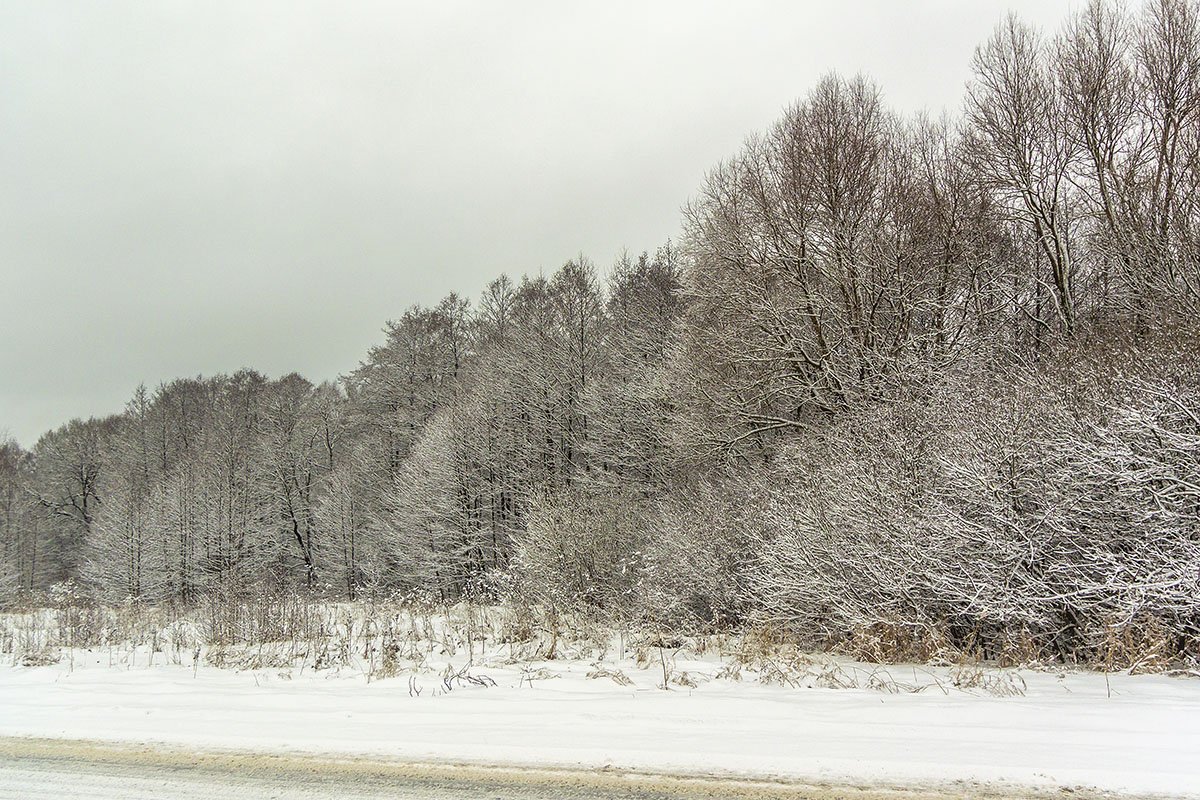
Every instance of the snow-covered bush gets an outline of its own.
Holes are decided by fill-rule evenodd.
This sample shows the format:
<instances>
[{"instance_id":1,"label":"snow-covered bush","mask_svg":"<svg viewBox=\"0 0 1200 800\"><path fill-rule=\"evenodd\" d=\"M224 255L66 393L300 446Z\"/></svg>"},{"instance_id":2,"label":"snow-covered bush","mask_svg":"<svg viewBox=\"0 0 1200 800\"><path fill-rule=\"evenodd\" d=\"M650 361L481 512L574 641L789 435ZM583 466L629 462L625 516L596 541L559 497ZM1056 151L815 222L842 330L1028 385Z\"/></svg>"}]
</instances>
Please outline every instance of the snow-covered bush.
<instances>
[{"instance_id":1,"label":"snow-covered bush","mask_svg":"<svg viewBox=\"0 0 1200 800\"><path fill-rule=\"evenodd\" d=\"M517 539L514 575L517 594L526 601L560 610L593 609L616 615L627 614L634 601L634 590L642 561L646 530L645 508L638 498L621 491L575 488L535 504L530 513L527 530Z\"/></svg>"},{"instance_id":2,"label":"snow-covered bush","mask_svg":"<svg viewBox=\"0 0 1200 800\"><path fill-rule=\"evenodd\" d=\"M1036 377L1007 384L997 380L968 394L951 381L921 397L868 409L780 452L773 464L774 485L762 507L766 531L759 543L762 568L752 575L761 618L799 635L842 646L864 659L927 659L963 654L1012 661L1046 658L1087 661L1122 667L1197 657L1200 622L1200 383L1166 376L1143 363L1134 377L1089 370L1072 374L1051 365Z\"/></svg>"},{"instance_id":3,"label":"snow-covered bush","mask_svg":"<svg viewBox=\"0 0 1200 800\"><path fill-rule=\"evenodd\" d=\"M646 618L666 628L685 632L717 630L742 625L750 608L749 580L758 558L756 544L763 536L763 519L759 506L766 488L757 472L748 475L718 474L675 490L657 503L652 520L653 535L649 539L638 592Z\"/></svg>"}]
</instances>

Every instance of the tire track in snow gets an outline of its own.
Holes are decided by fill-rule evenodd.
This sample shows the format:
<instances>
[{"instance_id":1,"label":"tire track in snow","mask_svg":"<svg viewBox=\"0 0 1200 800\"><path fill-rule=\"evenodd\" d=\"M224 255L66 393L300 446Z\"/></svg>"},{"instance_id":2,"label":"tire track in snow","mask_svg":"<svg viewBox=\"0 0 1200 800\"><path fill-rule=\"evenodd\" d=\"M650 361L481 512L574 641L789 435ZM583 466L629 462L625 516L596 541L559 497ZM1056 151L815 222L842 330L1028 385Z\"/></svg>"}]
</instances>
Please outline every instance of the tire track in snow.
<instances>
[{"instance_id":1,"label":"tire track in snow","mask_svg":"<svg viewBox=\"0 0 1200 800\"><path fill-rule=\"evenodd\" d=\"M123 746L66 740L0 738L0 799L57 800L68 797L84 800L145 800L169 797L173 800L232 800L271 798L275 800L382 800L491 800L498 798L517 800L699 800L758 798L765 800L936 800L1015 797L1010 789L970 786L942 790L810 785L668 777L634 773L525 770L442 764L409 764L375 760L189 751L175 748ZM1052 793L1034 793L1026 797L1049 797Z\"/></svg>"}]
</instances>

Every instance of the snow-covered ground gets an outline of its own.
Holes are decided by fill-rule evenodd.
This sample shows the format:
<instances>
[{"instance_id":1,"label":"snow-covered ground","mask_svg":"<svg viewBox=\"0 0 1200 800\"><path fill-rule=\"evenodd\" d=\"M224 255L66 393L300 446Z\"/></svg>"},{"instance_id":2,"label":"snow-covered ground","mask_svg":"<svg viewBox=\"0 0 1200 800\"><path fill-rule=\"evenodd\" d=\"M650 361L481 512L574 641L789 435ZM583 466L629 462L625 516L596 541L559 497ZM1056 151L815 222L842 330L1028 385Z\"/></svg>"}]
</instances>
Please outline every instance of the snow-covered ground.
<instances>
[{"instance_id":1,"label":"snow-covered ground","mask_svg":"<svg viewBox=\"0 0 1200 800\"><path fill-rule=\"evenodd\" d=\"M719 655L659 657L620 660L615 653L600 671L586 660L509 663L493 656L444 681L445 661L394 677L368 681L363 671L287 667L236 671L187 662L147 664L148 655L112 667L112 654L79 650L51 666L0 666L0 735L167 744L192 748L284 753L357 754L409 761L646 770L650 772L942 787L956 782L1051 789L1087 787L1123 793L1200 796L1200 679L1162 676L1028 671L971 675L950 668L876 667L822 659L771 683L768 669L738 671ZM669 690L662 689L664 665L670 672ZM460 651L454 671L467 665Z\"/></svg>"}]
</instances>

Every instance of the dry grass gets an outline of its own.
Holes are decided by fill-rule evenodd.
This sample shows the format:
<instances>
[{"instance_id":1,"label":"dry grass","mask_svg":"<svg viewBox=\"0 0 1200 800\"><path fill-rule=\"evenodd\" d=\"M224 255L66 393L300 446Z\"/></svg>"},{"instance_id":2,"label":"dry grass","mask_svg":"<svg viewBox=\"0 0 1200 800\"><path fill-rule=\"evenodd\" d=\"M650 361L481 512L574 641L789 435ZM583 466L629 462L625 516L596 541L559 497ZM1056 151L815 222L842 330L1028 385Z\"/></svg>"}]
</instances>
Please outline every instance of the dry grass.
<instances>
[{"instance_id":1,"label":"dry grass","mask_svg":"<svg viewBox=\"0 0 1200 800\"><path fill-rule=\"evenodd\" d=\"M547 666L558 660L592 664L588 677L627 686L634 683L621 666L654 672L659 688L693 688L710 679L747 680L789 688L856 688L892 693L959 690L997 696L1022 695L1025 684L1009 667L1054 664L1038 638L1023 630L1006 638L948 634L944 628L876 622L827 645L825 654L777 628L753 626L744 633L686 637L537 608L459 604L447 607L399 598L340 603L319 602L294 595L269 593L207 596L191 606L98 605L65 591L53 606L0 615L0 660L27 667L73 661L84 650L106 654L109 666L129 667L162 664L241 670L269 670L288 676L305 670L358 673L369 681L423 675L424 685L413 685L413 691L447 692L456 687L488 685L475 669L516 666L529 684L555 677ZM1180 672L1179 643L1152 619L1109 626L1098 637L1098 659L1108 670ZM994 644L989 650L978 643L986 638ZM940 666L937 675L920 664Z\"/></svg>"}]
</instances>

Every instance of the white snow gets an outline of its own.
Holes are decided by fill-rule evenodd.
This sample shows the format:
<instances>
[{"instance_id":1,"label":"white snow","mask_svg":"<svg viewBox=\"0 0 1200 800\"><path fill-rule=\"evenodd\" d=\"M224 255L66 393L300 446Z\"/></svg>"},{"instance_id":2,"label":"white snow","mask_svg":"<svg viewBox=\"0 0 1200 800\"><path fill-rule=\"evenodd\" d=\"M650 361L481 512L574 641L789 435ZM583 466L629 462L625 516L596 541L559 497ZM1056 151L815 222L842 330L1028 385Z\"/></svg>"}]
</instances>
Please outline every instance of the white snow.
<instances>
[{"instance_id":1,"label":"white snow","mask_svg":"<svg viewBox=\"0 0 1200 800\"><path fill-rule=\"evenodd\" d=\"M1119 792L1200 797L1200 679L1145 675L1020 672L1028 688L1022 696L998 697L951 687L948 669L888 668L887 680L926 687L920 692L892 693L870 689L792 688L716 677L722 664L714 657L675 664L696 679L697 687L656 688L663 674L657 661L642 669L629 660L616 664L635 684L586 676L594 667L578 660L473 667L471 674L491 676L496 686L457 685L446 693L434 671L411 676L422 693L411 697L409 675L368 682L362 673L305 669L238 671L184 665L109 667L105 653L77 651L74 660L41 667L0 666L0 736L66 738L270 752L371 755L403 760L587 768L608 766L654 772L938 786L960 781L1046 788L1088 787ZM523 674L543 669L557 677L525 681Z\"/></svg>"}]
</instances>

